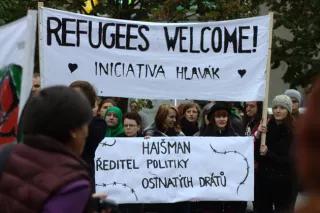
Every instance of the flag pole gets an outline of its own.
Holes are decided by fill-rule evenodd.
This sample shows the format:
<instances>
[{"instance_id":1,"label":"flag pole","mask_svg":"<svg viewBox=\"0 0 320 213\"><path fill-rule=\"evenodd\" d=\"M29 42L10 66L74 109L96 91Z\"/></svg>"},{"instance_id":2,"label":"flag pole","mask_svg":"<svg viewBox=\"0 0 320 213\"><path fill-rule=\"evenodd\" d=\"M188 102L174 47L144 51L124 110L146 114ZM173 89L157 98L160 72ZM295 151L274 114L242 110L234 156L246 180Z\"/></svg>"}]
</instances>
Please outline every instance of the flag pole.
<instances>
[{"instance_id":1,"label":"flag pole","mask_svg":"<svg viewBox=\"0 0 320 213\"><path fill-rule=\"evenodd\" d=\"M267 125L267 120L268 106L269 88L270 75L271 67L272 42L273 26L273 16L274 16L273 12L270 12L269 15L270 18L269 23L269 41L268 54L266 72L266 78L265 95L263 103L263 104L262 125L265 126ZM266 133L262 133L261 138L261 146L264 146L266 143Z\"/></svg>"}]
</instances>

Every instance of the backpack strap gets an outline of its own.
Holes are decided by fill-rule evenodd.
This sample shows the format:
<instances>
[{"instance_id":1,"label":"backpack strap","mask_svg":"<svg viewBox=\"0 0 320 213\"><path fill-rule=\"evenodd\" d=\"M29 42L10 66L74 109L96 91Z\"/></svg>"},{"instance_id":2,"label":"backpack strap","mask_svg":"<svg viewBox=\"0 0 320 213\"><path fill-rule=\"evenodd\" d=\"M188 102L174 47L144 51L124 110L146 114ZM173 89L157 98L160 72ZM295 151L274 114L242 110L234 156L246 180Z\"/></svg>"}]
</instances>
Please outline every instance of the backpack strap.
<instances>
[{"instance_id":1,"label":"backpack strap","mask_svg":"<svg viewBox=\"0 0 320 213\"><path fill-rule=\"evenodd\" d=\"M1 175L5 167L7 161L15 144L11 143L11 144L4 145L2 150L0 152L0 175Z\"/></svg>"}]
</instances>

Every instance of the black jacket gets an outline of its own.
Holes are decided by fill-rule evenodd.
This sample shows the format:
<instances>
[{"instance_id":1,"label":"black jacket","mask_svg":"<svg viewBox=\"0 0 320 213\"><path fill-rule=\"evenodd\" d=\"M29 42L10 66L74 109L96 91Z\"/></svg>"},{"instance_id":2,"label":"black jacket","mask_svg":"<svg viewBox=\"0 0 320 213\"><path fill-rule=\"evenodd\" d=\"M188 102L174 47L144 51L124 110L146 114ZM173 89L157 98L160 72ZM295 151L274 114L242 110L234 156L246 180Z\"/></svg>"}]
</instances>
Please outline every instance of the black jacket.
<instances>
[{"instance_id":1,"label":"black jacket","mask_svg":"<svg viewBox=\"0 0 320 213\"><path fill-rule=\"evenodd\" d=\"M199 131L198 122L192 122L188 121L185 117L183 117L180 122L182 132L187 136L192 136L197 132Z\"/></svg>"},{"instance_id":2,"label":"black jacket","mask_svg":"<svg viewBox=\"0 0 320 213\"><path fill-rule=\"evenodd\" d=\"M206 128L201 134L200 132L200 136L212 136L221 137L234 136L238 136L238 135L229 124L224 130L221 130L217 128L212 125L209 124Z\"/></svg>"},{"instance_id":3,"label":"black jacket","mask_svg":"<svg viewBox=\"0 0 320 213\"><path fill-rule=\"evenodd\" d=\"M90 124L89 125L89 132L84 149L82 155L83 160L85 160L90 167L90 175L94 181L94 162L95 152L98 145L103 139L105 137L105 133L107 126L106 122L102 119L98 117L94 117Z\"/></svg>"},{"instance_id":4,"label":"black jacket","mask_svg":"<svg viewBox=\"0 0 320 213\"><path fill-rule=\"evenodd\" d=\"M267 152L266 156L259 156L258 163L259 161L259 166L258 171L262 174L271 178L276 178L286 176L293 176L293 161L291 149L293 144L293 137L292 130L284 124L276 124L275 120L271 119L267 126L266 144L268 148L268 152Z\"/></svg>"}]
</instances>

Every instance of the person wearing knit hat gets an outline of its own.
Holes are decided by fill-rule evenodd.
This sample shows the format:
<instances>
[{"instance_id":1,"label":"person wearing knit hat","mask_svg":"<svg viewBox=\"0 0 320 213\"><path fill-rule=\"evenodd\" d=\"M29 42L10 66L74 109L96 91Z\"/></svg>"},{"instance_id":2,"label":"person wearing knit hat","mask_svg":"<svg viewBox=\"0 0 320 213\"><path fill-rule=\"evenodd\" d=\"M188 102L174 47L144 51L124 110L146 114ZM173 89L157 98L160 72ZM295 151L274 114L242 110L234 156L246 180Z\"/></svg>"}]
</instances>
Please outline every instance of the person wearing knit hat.
<instances>
[{"instance_id":1,"label":"person wearing knit hat","mask_svg":"<svg viewBox=\"0 0 320 213\"><path fill-rule=\"evenodd\" d=\"M289 96L285 95L279 95L275 97L272 102L272 108L275 108L277 106L282 106L282 107L287 109L289 113L292 113L292 102Z\"/></svg>"},{"instance_id":2,"label":"person wearing knit hat","mask_svg":"<svg viewBox=\"0 0 320 213\"><path fill-rule=\"evenodd\" d=\"M292 101L292 114L294 118L297 118L299 115L299 107L301 104L301 100L302 100L300 92L294 89L289 89L285 91L284 94L290 97Z\"/></svg>"},{"instance_id":3,"label":"person wearing knit hat","mask_svg":"<svg viewBox=\"0 0 320 213\"><path fill-rule=\"evenodd\" d=\"M257 159L259 167L256 177L257 195L255 199L256 204L255 208L255 212L269 213L270 212L293 212L297 193L295 174L291 152L293 145L293 121L291 113L292 111L292 103L290 98L286 95L277 95L272 102L272 108L273 114L268 122L267 127L265 127L261 122L255 135L256 141L254 142L260 146L260 155ZM262 133L266 133L266 139L265 144L261 144L260 138Z\"/></svg>"}]
</instances>

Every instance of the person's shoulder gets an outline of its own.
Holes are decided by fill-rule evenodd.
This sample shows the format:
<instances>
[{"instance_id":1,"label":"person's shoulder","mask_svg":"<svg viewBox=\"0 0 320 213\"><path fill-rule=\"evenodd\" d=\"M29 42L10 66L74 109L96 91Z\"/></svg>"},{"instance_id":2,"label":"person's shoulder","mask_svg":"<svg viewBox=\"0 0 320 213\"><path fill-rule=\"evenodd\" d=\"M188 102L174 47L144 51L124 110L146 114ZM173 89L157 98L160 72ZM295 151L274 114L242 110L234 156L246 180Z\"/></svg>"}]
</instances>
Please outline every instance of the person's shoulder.
<instances>
[{"instance_id":1,"label":"person's shoulder","mask_svg":"<svg viewBox=\"0 0 320 213\"><path fill-rule=\"evenodd\" d=\"M185 136L185 134L181 131L180 130L177 134L177 136Z\"/></svg>"},{"instance_id":2,"label":"person's shoulder","mask_svg":"<svg viewBox=\"0 0 320 213\"><path fill-rule=\"evenodd\" d=\"M143 134L145 136L153 136L156 130L156 128L155 123L152 123L152 124L148 126L144 129Z\"/></svg>"},{"instance_id":3,"label":"person's shoulder","mask_svg":"<svg viewBox=\"0 0 320 213\"><path fill-rule=\"evenodd\" d=\"M72 212L83 212L88 202L91 195L90 184L88 180L77 180L67 184L67 185L63 186L60 190L50 197L49 199L45 204L42 212L59 212L63 213Z\"/></svg>"},{"instance_id":4,"label":"person's shoulder","mask_svg":"<svg viewBox=\"0 0 320 213\"><path fill-rule=\"evenodd\" d=\"M117 137L127 137L124 132L121 133L116 136Z\"/></svg>"},{"instance_id":5,"label":"person's shoulder","mask_svg":"<svg viewBox=\"0 0 320 213\"><path fill-rule=\"evenodd\" d=\"M107 125L104 119L101 118L96 116L96 117L93 118L90 124L90 126L97 127L106 127Z\"/></svg>"}]
</instances>

